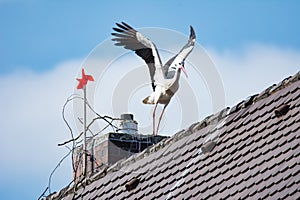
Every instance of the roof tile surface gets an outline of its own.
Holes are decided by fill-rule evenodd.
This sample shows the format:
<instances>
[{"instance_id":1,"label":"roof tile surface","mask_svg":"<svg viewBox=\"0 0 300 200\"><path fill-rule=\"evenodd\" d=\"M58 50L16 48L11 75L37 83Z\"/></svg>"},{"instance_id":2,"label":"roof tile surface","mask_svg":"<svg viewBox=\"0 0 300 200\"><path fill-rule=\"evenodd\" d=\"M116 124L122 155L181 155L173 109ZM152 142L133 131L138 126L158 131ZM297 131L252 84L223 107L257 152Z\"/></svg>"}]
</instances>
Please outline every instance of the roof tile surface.
<instances>
[{"instance_id":1,"label":"roof tile surface","mask_svg":"<svg viewBox=\"0 0 300 200\"><path fill-rule=\"evenodd\" d=\"M108 169L107 174L77 191L74 199L211 199L215 198L220 199L295 199L300 196L300 118L299 114L300 108L300 73L287 79L278 84L267 89L260 94L249 98L231 110L225 109L219 113L209 117L203 121L192 125L187 129L176 134L171 138L164 141ZM281 117L275 116L275 110L283 104L289 105L289 111ZM127 191L125 187L126 183L130 182L134 177L140 181L134 189ZM208 141L212 141L216 145L206 153L203 148ZM62 199L72 199L74 193L70 192Z\"/></svg>"}]
</instances>

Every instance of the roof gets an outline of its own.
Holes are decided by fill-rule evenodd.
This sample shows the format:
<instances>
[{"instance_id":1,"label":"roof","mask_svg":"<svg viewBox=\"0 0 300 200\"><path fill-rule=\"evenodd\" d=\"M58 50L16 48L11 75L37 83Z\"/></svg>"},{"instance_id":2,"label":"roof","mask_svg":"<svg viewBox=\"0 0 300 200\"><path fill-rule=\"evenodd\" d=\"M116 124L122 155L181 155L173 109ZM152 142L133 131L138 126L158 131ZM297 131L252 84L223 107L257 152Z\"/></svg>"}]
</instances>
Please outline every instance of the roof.
<instances>
[{"instance_id":1,"label":"roof","mask_svg":"<svg viewBox=\"0 0 300 200\"><path fill-rule=\"evenodd\" d=\"M224 199L276 199L295 199L300 196L300 118L299 114L300 106L300 71L296 75L287 78L278 84L268 88L260 94L252 96L241 102L231 109L227 108L189 127L138 154L117 163L106 170L95 175L81 184L75 194L73 188L67 188L51 197L66 196L62 199L192 199L207 199L211 198Z\"/></svg>"}]
</instances>

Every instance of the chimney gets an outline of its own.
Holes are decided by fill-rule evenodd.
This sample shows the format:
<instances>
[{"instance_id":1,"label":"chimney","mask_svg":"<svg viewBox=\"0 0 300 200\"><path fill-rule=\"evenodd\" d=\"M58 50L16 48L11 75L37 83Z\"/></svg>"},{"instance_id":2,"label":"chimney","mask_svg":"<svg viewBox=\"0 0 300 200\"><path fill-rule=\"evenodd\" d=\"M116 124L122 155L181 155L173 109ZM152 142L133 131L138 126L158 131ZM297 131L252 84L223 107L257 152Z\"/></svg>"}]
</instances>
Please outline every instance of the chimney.
<instances>
[{"instance_id":1,"label":"chimney","mask_svg":"<svg viewBox=\"0 0 300 200\"><path fill-rule=\"evenodd\" d=\"M136 153L138 153L142 151L148 147L161 141L163 139L168 137L166 136L162 136L146 135L138 134L138 123L134 120L134 116L131 114L122 114L120 123L117 132L110 132L100 136L95 137L91 139L87 140L87 175L91 175L103 169L112 165L121 159L125 159ZM75 168L73 174L75 178L82 176L83 164L82 160L83 156L83 148L84 147L80 146L75 149L73 157L75 165Z\"/></svg>"},{"instance_id":2,"label":"chimney","mask_svg":"<svg viewBox=\"0 0 300 200\"><path fill-rule=\"evenodd\" d=\"M122 121L120 123L119 128L117 132L125 133L130 134L137 134L138 132L138 124L134 119L133 114L122 114L121 117Z\"/></svg>"}]
</instances>

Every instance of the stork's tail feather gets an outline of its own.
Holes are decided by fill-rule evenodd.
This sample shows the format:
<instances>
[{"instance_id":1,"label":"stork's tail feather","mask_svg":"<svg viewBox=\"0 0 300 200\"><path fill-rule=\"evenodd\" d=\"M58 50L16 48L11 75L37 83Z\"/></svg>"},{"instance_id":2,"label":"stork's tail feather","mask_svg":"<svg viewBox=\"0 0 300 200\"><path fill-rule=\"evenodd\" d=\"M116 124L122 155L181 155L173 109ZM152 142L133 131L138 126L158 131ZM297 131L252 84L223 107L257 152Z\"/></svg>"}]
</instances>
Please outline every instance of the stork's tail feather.
<instances>
[{"instance_id":1,"label":"stork's tail feather","mask_svg":"<svg viewBox=\"0 0 300 200\"><path fill-rule=\"evenodd\" d=\"M145 104L154 104L154 102L149 100L150 96L148 96L144 99L143 100L142 102Z\"/></svg>"}]
</instances>

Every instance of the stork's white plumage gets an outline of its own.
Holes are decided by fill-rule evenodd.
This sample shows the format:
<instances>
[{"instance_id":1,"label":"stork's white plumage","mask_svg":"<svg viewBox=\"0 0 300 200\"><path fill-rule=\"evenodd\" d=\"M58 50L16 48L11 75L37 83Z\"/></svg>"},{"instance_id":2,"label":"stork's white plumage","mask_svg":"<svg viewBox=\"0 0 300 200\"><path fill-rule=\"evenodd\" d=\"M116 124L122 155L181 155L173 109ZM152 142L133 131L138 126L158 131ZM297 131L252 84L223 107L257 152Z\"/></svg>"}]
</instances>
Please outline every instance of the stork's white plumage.
<instances>
[{"instance_id":1,"label":"stork's white plumage","mask_svg":"<svg viewBox=\"0 0 300 200\"><path fill-rule=\"evenodd\" d=\"M184 66L184 62L187 57L193 49L195 42L195 38L196 38L194 30L192 26L190 26L190 36L187 44L181 49L179 53L167 61L167 63L163 66L156 47L154 43L142 34L127 24L123 22L115 24L119 27L112 29L117 32L111 34L115 37L111 40L115 41L115 46L122 46L126 49L132 50L145 61L149 69L153 92L150 96L146 97L143 101L144 104L154 104L155 106L153 112L153 134L157 135L162 117L165 110L171 99L178 89L179 87L179 81L181 70L187 76ZM155 114L158 103L160 104L164 104L164 107L160 116L156 130L155 129Z\"/></svg>"}]
</instances>

